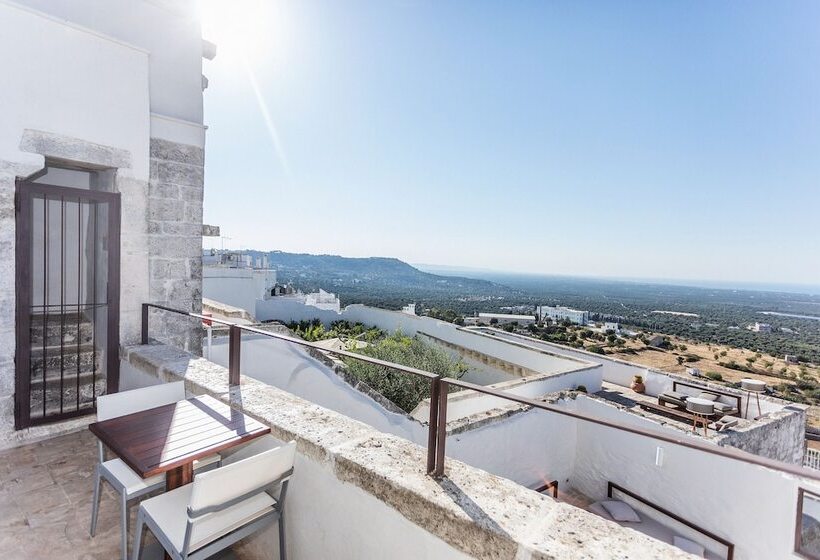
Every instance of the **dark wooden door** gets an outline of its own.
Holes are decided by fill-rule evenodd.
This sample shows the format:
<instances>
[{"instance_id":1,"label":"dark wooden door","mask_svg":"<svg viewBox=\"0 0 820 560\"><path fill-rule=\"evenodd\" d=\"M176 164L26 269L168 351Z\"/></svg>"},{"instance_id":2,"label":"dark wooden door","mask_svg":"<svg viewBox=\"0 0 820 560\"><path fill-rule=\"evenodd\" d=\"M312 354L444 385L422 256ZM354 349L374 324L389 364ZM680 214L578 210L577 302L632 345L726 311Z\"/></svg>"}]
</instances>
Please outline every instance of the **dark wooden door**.
<instances>
[{"instance_id":1,"label":"dark wooden door","mask_svg":"<svg viewBox=\"0 0 820 560\"><path fill-rule=\"evenodd\" d=\"M15 422L17 429L95 412L97 395L118 391L119 374L120 194L115 193L19 181L16 190L16 289Z\"/></svg>"}]
</instances>

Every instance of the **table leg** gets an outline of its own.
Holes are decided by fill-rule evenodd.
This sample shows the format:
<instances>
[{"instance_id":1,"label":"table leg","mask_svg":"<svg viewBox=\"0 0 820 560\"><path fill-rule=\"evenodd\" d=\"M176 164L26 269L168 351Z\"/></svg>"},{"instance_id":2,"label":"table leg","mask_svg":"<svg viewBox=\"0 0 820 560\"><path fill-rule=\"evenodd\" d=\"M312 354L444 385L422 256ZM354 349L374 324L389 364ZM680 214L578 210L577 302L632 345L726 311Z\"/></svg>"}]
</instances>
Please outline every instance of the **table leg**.
<instances>
[{"instance_id":1,"label":"table leg","mask_svg":"<svg viewBox=\"0 0 820 560\"><path fill-rule=\"evenodd\" d=\"M166 491L169 491L192 482L193 480L193 462L182 465L166 472ZM164 560L172 560L171 556L166 552L164 556Z\"/></svg>"},{"instance_id":2,"label":"table leg","mask_svg":"<svg viewBox=\"0 0 820 560\"><path fill-rule=\"evenodd\" d=\"M193 463L187 463L166 472L166 490L169 491L189 483L193 482Z\"/></svg>"}]
</instances>

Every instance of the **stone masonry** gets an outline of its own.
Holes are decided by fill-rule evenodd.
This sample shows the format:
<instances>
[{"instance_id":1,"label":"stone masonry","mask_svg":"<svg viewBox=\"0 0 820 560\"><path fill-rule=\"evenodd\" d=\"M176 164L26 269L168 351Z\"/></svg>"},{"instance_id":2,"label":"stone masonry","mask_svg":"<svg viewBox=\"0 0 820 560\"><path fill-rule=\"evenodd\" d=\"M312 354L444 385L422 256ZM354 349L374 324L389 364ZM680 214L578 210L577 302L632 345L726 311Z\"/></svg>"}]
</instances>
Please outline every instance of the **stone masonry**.
<instances>
[{"instance_id":1,"label":"stone masonry","mask_svg":"<svg viewBox=\"0 0 820 560\"><path fill-rule=\"evenodd\" d=\"M152 138L150 145L150 175L148 201L148 234L150 277L150 301L186 311L201 312L202 289L202 232L204 169L204 150L198 147ZM196 353L201 353L201 329L195 320L177 316L164 312L154 311L150 323L150 337Z\"/></svg>"}]
</instances>

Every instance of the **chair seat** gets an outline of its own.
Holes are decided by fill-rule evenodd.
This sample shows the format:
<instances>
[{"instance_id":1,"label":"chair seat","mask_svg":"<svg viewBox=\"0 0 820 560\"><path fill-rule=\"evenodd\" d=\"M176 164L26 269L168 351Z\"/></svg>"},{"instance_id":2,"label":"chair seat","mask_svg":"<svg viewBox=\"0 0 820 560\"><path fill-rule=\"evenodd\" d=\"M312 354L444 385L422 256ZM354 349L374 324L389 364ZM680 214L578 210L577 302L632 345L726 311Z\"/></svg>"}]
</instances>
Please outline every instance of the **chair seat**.
<instances>
[{"instance_id":1,"label":"chair seat","mask_svg":"<svg viewBox=\"0 0 820 560\"><path fill-rule=\"evenodd\" d=\"M277 501L264 491L223 510L208 514L198 519L193 526L190 543L189 552L195 551L238 528L272 511ZM189 484L141 502L141 507L165 535L177 553L181 553L184 542L188 516L187 511L191 496L193 485Z\"/></svg>"},{"instance_id":2,"label":"chair seat","mask_svg":"<svg viewBox=\"0 0 820 560\"><path fill-rule=\"evenodd\" d=\"M145 493L156 487L165 485L165 478L164 474L160 474L147 478L143 479L124 462L120 458L110 460L106 461L100 465L103 475L110 481L118 483L124 490L127 496Z\"/></svg>"},{"instance_id":3,"label":"chair seat","mask_svg":"<svg viewBox=\"0 0 820 560\"><path fill-rule=\"evenodd\" d=\"M148 492L155 488L165 484L165 474L160 474L144 479L137 473L130 468L125 462L118 458L103 462L101 466L108 480L113 480L120 484L128 496L136 495ZM194 470L198 470L216 463L222 458L217 454L202 459L194 461Z\"/></svg>"}]
</instances>

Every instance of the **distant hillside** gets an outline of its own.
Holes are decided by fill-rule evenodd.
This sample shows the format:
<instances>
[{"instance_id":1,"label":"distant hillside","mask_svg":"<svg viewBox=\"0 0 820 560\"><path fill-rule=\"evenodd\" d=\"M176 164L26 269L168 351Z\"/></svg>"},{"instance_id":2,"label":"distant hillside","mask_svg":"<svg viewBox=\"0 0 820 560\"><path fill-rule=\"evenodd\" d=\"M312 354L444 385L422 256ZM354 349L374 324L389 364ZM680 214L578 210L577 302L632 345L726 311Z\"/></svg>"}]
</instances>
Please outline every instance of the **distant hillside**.
<instances>
[{"instance_id":1,"label":"distant hillside","mask_svg":"<svg viewBox=\"0 0 820 560\"><path fill-rule=\"evenodd\" d=\"M399 259L382 257L352 258L333 255L319 255L278 252L246 251L253 256L267 255L273 268L277 269L277 277L280 282L290 282L305 291L321 288L338 294L344 305L351 303L363 303L396 308L398 295L405 303L416 302L422 305L439 303L443 300L486 301L491 299L500 300L520 295L518 291L496 282L453 276L444 276L423 272Z\"/></svg>"}]
</instances>

